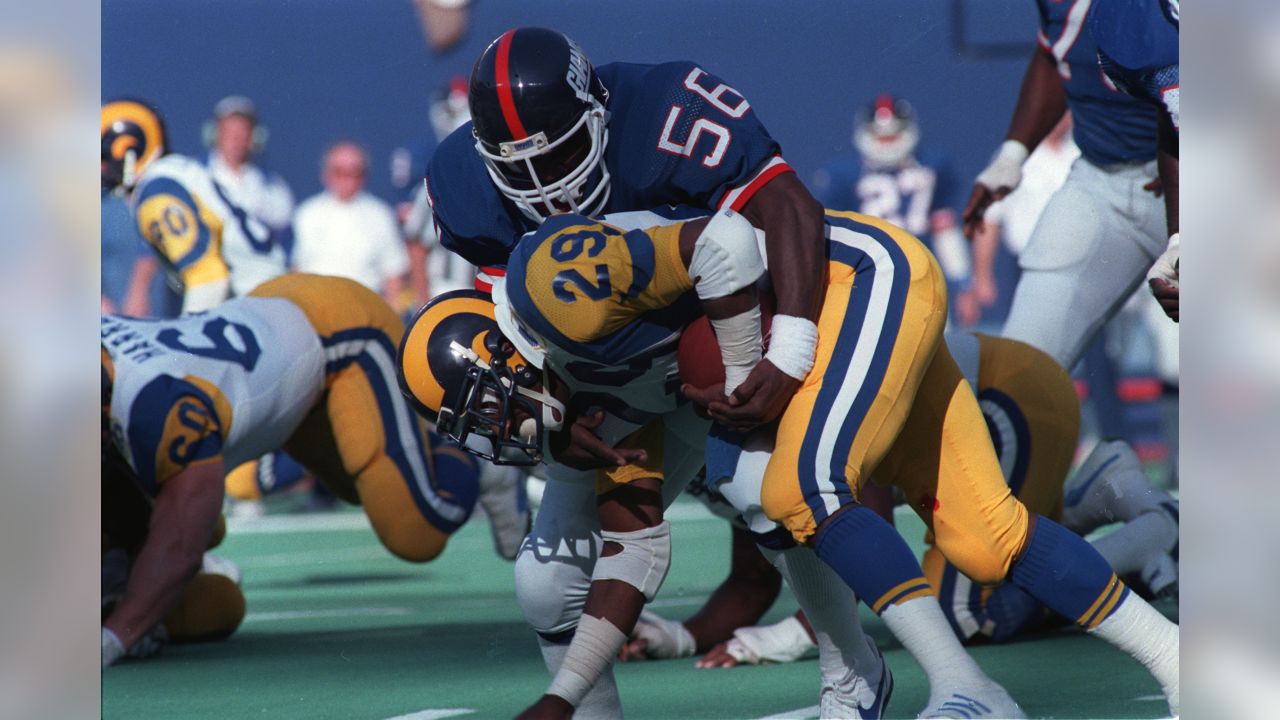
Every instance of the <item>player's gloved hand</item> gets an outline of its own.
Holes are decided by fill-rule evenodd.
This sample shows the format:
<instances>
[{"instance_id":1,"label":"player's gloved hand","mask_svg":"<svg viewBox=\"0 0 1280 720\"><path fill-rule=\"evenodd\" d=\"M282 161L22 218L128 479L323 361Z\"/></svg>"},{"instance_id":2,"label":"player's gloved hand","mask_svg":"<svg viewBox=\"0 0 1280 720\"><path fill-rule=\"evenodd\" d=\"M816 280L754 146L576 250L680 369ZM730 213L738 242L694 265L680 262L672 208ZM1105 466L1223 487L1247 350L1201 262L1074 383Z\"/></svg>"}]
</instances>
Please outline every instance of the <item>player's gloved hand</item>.
<instances>
[{"instance_id":1,"label":"player's gloved hand","mask_svg":"<svg viewBox=\"0 0 1280 720\"><path fill-rule=\"evenodd\" d=\"M1024 144L1015 140L1006 140L1001 146L986 169L977 176L972 194L962 214L964 236L972 240L981 224L986 210L995 202L1005 197L1019 185L1021 180L1021 166L1030 153Z\"/></svg>"},{"instance_id":2,"label":"player's gloved hand","mask_svg":"<svg viewBox=\"0 0 1280 720\"><path fill-rule=\"evenodd\" d=\"M539 700L516 716L516 720L558 720L570 718L573 714L574 708L564 699L554 695L543 695Z\"/></svg>"},{"instance_id":3,"label":"player's gloved hand","mask_svg":"<svg viewBox=\"0 0 1280 720\"><path fill-rule=\"evenodd\" d=\"M1179 278L1180 246L1179 234L1175 233L1170 237L1167 249L1156 261L1148 273L1147 277L1151 291L1168 317L1177 322L1179 321Z\"/></svg>"},{"instance_id":4,"label":"player's gloved hand","mask_svg":"<svg viewBox=\"0 0 1280 720\"><path fill-rule=\"evenodd\" d=\"M700 668L731 667L744 663L755 665L766 663L789 663L799 659L817 647L802 624L795 616L791 616L773 625L737 628L734 633L734 637L712 649L696 666Z\"/></svg>"},{"instance_id":5,"label":"player's gloved hand","mask_svg":"<svg viewBox=\"0 0 1280 720\"><path fill-rule=\"evenodd\" d=\"M781 415L799 387L801 381L781 371L766 357L751 372L747 378L726 401L714 401L709 404L708 411L712 418L734 430L747 431L777 419Z\"/></svg>"},{"instance_id":6,"label":"player's gloved hand","mask_svg":"<svg viewBox=\"0 0 1280 720\"><path fill-rule=\"evenodd\" d=\"M647 452L642 449L610 447L595 434L594 430L603 423L605 416L604 411L597 411L593 414L578 416L568 429L555 433L552 437L552 454L556 461L575 469L583 470L610 467L619 467L635 462L639 462L647 459Z\"/></svg>"},{"instance_id":7,"label":"player's gloved hand","mask_svg":"<svg viewBox=\"0 0 1280 720\"><path fill-rule=\"evenodd\" d=\"M619 660L668 659L692 656L696 650L696 640L682 623L664 618L644 609L639 617L627 643L622 648L619 653Z\"/></svg>"}]
</instances>

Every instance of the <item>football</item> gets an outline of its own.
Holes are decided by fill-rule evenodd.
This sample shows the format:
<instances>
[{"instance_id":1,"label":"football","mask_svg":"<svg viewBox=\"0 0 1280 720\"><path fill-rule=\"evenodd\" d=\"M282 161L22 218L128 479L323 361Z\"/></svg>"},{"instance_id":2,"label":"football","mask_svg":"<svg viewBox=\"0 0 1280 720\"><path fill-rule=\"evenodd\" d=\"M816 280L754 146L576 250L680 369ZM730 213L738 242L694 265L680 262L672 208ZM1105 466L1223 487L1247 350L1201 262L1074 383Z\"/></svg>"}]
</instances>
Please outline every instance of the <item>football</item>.
<instances>
[{"instance_id":1,"label":"football","mask_svg":"<svg viewBox=\"0 0 1280 720\"><path fill-rule=\"evenodd\" d=\"M701 388L724 383L724 367L716 338L705 314L686 327L681 337L678 352L678 364L682 381L696 388ZM771 295L761 295L762 328L767 349L772 316L774 312L774 303Z\"/></svg>"}]
</instances>

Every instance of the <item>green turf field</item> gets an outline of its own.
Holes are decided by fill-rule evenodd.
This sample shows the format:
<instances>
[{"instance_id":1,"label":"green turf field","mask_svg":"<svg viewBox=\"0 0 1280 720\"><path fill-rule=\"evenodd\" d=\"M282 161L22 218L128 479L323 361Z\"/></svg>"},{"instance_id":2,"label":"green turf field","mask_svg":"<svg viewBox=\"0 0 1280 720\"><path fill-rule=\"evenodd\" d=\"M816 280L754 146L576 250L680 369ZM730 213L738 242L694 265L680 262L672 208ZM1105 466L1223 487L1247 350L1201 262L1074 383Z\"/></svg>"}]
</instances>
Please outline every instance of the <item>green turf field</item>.
<instances>
[{"instance_id":1,"label":"green turf field","mask_svg":"<svg viewBox=\"0 0 1280 720\"><path fill-rule=\"evenodd\" d=\"M484 518L477 518L454 537L441 559L421 567L397 561L381 548L358 510L315 515L276 514L254 522L236 523L218 552L241 564L249 612L240 630L227 642L170 647L158 658L108 667L103 678L103 717L135 720L220 718L349 718L361 720L510 717L541 695L549 680L531 632L524 625L512 589L512 566L493 554ZM1079 718L1154 718L1168 714L1157 685L1138 664L1101 642L1074 630L1043 634L1008 645L973 649L975 659L1017 699L1030 717ZM616 671L629 718L815 718L819 673L814 659L783 666L696 670L691 659L625 664ZM691 614L728 571L728 526L684 499L673 508L674 564L653 610L675 619ZM897 681L888 716L912 717L925 705L926 689L919 669L879 622L864 611L864 623L884 650ZM918 519L899 511L899 526L918 551L922 532ZM796 608L786 590L767 620L777 620ZM1176 617L1176 608L1167 603L1160 608Z\"/></svg>"}]
</instances>

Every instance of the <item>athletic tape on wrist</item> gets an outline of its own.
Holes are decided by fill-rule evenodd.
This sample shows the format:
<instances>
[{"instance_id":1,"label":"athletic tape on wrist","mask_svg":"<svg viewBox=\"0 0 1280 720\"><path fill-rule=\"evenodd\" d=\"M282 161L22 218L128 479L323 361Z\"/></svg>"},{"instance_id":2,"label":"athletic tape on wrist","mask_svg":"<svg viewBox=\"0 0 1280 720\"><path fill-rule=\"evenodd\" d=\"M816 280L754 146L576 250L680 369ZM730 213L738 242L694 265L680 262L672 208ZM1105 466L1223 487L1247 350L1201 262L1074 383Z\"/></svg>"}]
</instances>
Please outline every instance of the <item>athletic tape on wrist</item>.
<instances>
[{"instance_id":1,"label":"athletic tape on wrist","mask_svg":"<svg viewBox=\"0 0 1280 720\"><path fill-rule=\"evenodd\" d=\"M626 635L609 621L582 614L568 651L547 692L562 698L576 707L609 665L626 641Z\"/></svg>"},{"instance_id":2,"label":"athletic tape on wrist","mask_svg":"<svg viewBox=\"0 0 1280 720\"><path fill-rule=\"evenodd\" d=\"M1021 168L1029 154L1027 147L1017 140L1006 140L995 153L990 163L977 178L976 182L993 190L1003 187L1014 189L1020 184L1021 176Z\"/></svg>"},{"instance_id":3,"label":"athletic tape on wrist","mask_svg":"<svg viewBox=\"0 0 1280 720\"><path fill-rule=\"evenodd\" d=\"M631 532L602 531L602 538L606 543L613 542L622 546L622 551L599 559L592 574L592 581L612 579L628 583L644 594L647 602L653 600L666 577L670 566L671 550L669 522L664 520L660 525Z\"/></svg>"},{"instance_id":4,"label":"athletic tape on wrist","mask_svg":"<svg viewBox=\"0 0 1280 720\"><path fill-rule=\"evenodd\" d=\"M747 311L729 318L709 320L712 327L719 346L725 371L725 381L724 394L729 395L742 383L762 357L763 338L761 332L761 312L758 304Z\"/></svg>"},{"instance_id":5,"label":"athletic tape on wrist","mask_svg":"<svg viewBox=\"0 0 1280 720\"><path fill-rule=\"evenodd\" d=\"M794 379L803 380L814 367L818 336L816 325L808 319L796 316L784 315L775 315L772 322L769 350L764 357L781 371Z\"/></svg>"}]
</instances>

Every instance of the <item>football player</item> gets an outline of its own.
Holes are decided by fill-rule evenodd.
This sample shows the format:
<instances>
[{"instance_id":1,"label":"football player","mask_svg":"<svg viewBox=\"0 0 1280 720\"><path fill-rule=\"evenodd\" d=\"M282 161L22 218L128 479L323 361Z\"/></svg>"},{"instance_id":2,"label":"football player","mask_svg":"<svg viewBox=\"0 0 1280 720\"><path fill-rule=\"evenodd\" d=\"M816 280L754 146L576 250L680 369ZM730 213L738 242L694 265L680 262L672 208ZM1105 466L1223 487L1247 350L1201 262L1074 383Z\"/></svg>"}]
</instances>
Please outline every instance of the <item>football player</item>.
<instances>
[{"instance_id":1,"label":"football player","mask_svg":"<svg viewBox=\"0 0 1280 720\"><path fill-rule=\"evenodd\" d=\"M858 157L833 161L814 175L815 196L829 210L852 210L886 220L920 238L938 259L951 288L957 288L970 279L969 253L957 222L955 210L946 204L953 186L950 171L941 157L917 152L920 139L919 124L911 104L904 99L884 93L856 113L852 141Z\"/></svg>"},{"instance_id":2,"label":"football player","mask_svg":"<svg viewBox=\"0 0 1280 720\"><path fill-rule=\"evenodd\" d=\"M649 536L629 535L610 525L611 504L642 502L643 483L667 478L677 485L659 484L668 502L700 465L705 423L674 427L671 419L691 417L692 407L679 398L674 353L683 325L703 306L718 329L731 328L754 314L754 284L764 270L752 225L731 210L711 220L630 233L573 214L551 218L517 245L503 281L495 286L496 308L471 295L443 299L429 306L408 331L401 357L407 392L421 400L441 431L463 440L476 431L495 439L495 448L517 450L531 459L543 445L559 461L570 438L546 430L573 427L571 418L599 407L610 411L599 431L600 455L638 447L671 463L673 447L688 457L691 438L694 464L664 477L652 459L633 461L595 481L605 549L579 580L589 588L580 619L549 692L530 710L532 718L570 712L603 675L638 616L643 599L653 597L666 570L670 547L656 494L651 507L626 509L621 518L650 517ZM975 665L952 636L924 580L912 597L933 608L937 632L925 657L922 644L913 647L934 688L928 712L938 712L959 695L976 698L998 717L1018 713L1016 703ZM862 673L876 672L868 696L843 698L874 717L881 712L893 684L881 657L860 633L845 642L850 617L833 605L828 615L814 602L812 611L820 617L833 617L851 668L860 656ZM827 600L832 586L818 560L802 557L777 561L791 582L814 588L802 597ZM750 323L744 345L728 353L731 379L761 357L751 353ZM851 708L823 688L824 717L843 717ZM469 349L501 347L508 342L518 361L473 355ZM894 629L923 639L922 623L912 616ZM487 385L443 377L438 370L460 363L451 376L488 378ZM891 527L887 536L902 546L908 565L920 568ZM545 388L560 389L549 418ZM904 559L901 554L880 560L886 566ZM665 412L657 429L648 417ZM452 336L464 324L469 326L461 338ZM630 585L609 587L614 579ZM622 552L610 555L615 541ZM667 438L653 437L663 428ZM558 552L554 545L539 552Z\"/></svg>"},{"instance_id":3,"label":"football player","mask_svg":"<svg viewBox=\"0 0 1280 720\"><path fill-rule=\"evenodd\" d=\"M1019 261L1022 271L1002 335L1026 342L1048 353L1059 364L1071 370L1104 324L1119 310L1164 248L1168 237L1164 211L1150 184L1157 174L1157 111L1149 103L1119 92L1099 70L1096 41L1087 28L1095 3L1066 3L1037 0L1040 16L1038 43L1028 66L1007 135L988 167L979 175L963 215L966 235L972 238L988 206L1020 185L1023 161L1070 108L1073 120L1073 137L1082 154L1062 186L1049 201Z\"/></svg>"},{"instance_id":4,"label":"football player","mask_svg":"<svg viewBox=\"0 0 1280 720\"><path fill-rule=\"evenodd\" d=\"M101 107L101 177L103 189L126 196L140 233L163 263L175 285L182 287L184 314L209 309L230 297L243 295L259 284L286 272L285 251L266 227L233 202L225 190L213 180L207 168L197 160L167 152L165 127L159 114L147 104L136 100L115 100Z\"/></svg>"},{"instance_id":5,"label":"football player","mask_svg":"<svg viewBox=\"0 0 1280 720\"><path fill-rule=\"evenodd\" d=\"M1179 112L1180 82L1179 73L1180 0L1142 0L1138 2L1121 2L1117 0L1097 0L1090 16L1090 31L1098 47L1098 60L1106 76L1123 92L1145 100L1157 107L1160 121L1158 167L1165 200L1167 225L1170 235L1167 248L1148 274L1148 281L1153 293L1171 320L1178 321L1178 302L1179 224L1178 220Z\"/></svg>"},{"instance_id":6,"label":"football player","mask_svg":"<svg viewBox=\"0 0 1280 720\"><path fill-rule=\"evenodd\" d=\"M851 213L828 213L828 271L817 358L777 425L759 429L759 420L723 395L761 358L760 317L753 293L727 315L710 315L726 369L726 388L681 388L719 423L707 444L708 477L738 508L754 505L757 518L782 524L795 545L807 545L880 615L922 665L973 663L963 651L949 653L940 638L953 638L914 556L890 525L855 500L861 478L876 466L903 491L934 534L941 554L977 583L992 584L1005 580L1135 657L1155 675L1176 713L1178 629L1125 586L1087 542L1043 516L1031 515L1005 484L976 399L940 338L946 299L938 266L915 238L886 223ZM506 323L504 335L528 354L543 349L549 368L568 342L639 341L678 333L667 317L688 318L690 297L733 299L764 271L751 227L730 211L712 218L628 233L575 216L555 217L521 242L509 271L496 316ZM611 633L579 629L551 691L530 710L536 714L569 711L579 688L566 689L566 681L599 676L601 652L616 653L639 610L629 616L612 607ZM521 426L537 437L538 425L505 417L496 424L509 434ZM961 701L944 688L927 713Z\"/></svg>"},{"instance_id":7,"label":"football player","mask_svg":"<svg viewBox=\"0 0 1280 720\"><path fill-rule=\"evenodd\" d=\"M816 348L816 316L821 288L810 280L822 273L822 208L800 182L747 99L725 81L690 61L655 64L613 63L594 68L579 45L555 30L517 27L496 38L477 60L470 79L469 104L472 120L443 141L430 161L425 184L442 245L485 270L476 283L483 290L500 273L518 239L545 218L569 210L591 216L680 204L706 209L733 208L766 233L768 254L777 260L773 281L779 302L773 362L761 363L738 390L736 400L758 417L776 416L799 383L798 368L811 360ZM536 547L578 542L599 544L599 536L580 509L594 503L589 483L550 482L530 539L516 565L516 590L528 623L536 630L549 669L555 674L580 611L585 581L566 588L567 578L583 579L582 568L570 568L566 554L533 552ZM621 712L610 676L581 705L583 715L613 716ZM552 477L572 475L563 468Z\"/></svg>"},{"instance_id":8,"label":"football player","mask_svg":"<svg viewBox=\"0 0 1280 720\"><path fill-rule=\"evenodd\" d=\"M1100 443L1068 484L1065 512L1063 483L1076 445L1079 414L1074 386L1065 372L1045 354L1023 343L982 335L949 332L946 345L976 392L1006 480L1015 496L1032 511L1062 522L1081 536L1104 524L1119 520L1126 525L1093 543L1121 577L1132 576L1153 597L1176 594L1177 502L1150 485L1131 449L1123 442ZM643 614L626 654L661 658L691 656L697 648L709 651L698 667L729 667L739 663L790 662L817 646L816 634L802 614L767 627L739 627L756 621L767 610L777 592L777 576L752 558L752 547L734 542L734 573L694 617L680 624L649 613ZM1042 605L1008 582L989 589L974 584L941 556L930 534L923 566L952 628L964 642L1000 642L1041 625L1049 618ZM1166 544L1154 549L1132 539L1148 534L1137 525L1159 525ZM702 488L700 494L727 504L714 489Z\"/></svg>"},{"instance_id":9,"label":"football player","mask_svg":"<svg viewBox=\"0 0 1280 720\"><path fill-rule=\"evenodd\" d=\"M146 537L132 561L127 587L102 627L103 665L116 661L170 612L198 568L219 516L225 470L283 446L341 499L362 505L380 542L396 556L412 562L428 562L442 552L450 535L467 520L480 493L507 496L505 523L518 540L527 529L528 515L517 507L517 487L506 479L479 477L474 460L426 429L396 388L394 357L405 327L381 298L351 280L293 273L262 284L249 295L204 313L157 322L104 315L101 328L104 426L115 472L103 476L125 472L152 504Z\"/></svg>"}]
</instances>

